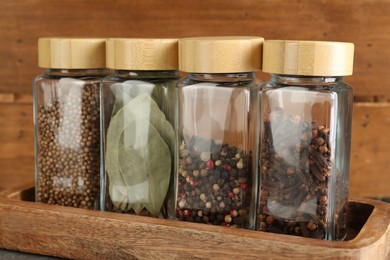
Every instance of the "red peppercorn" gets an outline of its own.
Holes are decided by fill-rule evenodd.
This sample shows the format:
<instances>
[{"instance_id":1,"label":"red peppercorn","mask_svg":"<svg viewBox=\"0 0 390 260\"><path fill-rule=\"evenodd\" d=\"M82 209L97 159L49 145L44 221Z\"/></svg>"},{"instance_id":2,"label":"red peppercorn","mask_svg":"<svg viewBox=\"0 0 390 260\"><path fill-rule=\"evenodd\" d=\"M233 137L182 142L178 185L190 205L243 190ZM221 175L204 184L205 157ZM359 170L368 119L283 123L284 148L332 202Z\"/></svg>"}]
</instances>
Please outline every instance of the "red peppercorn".
<instances>
[{"instance_id":1,"label":"red peppercorn","mask_svg":"<svg viewBox=\"0 0 390 260\"><path fill-rule=\"evenodd\" d=\"M210 159L211 160L207 161L206 165L206 169L213 169L214 167L214 162Z\"/></svg>"},{"instance_id":2,"label":"red peppercorn","mask_svg":"<svg viewBox=\"0 0 390 260\"><path fill-rule=\"evenodd\" d=\"M233 192L229 192L228 195L229 198L233 198L234 197L234 193Z\"/></svg>"},{"instance_id":3,"label":"red peppercorn","mask_svg":"<svg viewBox=\"0 0 390 260\"><path fill-rule=\"evenodd\" d=\"M236 210L230 210L230 216L233 218L238 216L238 211Z\"/></svg>"},{"instance_id":4,"label":"red peppercorn","mask_svg":"<svg viewBox=\"0 0 390 260\"><path fill-rule=\"evenodd\" d=\"M191 180L190 183L191 186L195 186L199 185L199 181L197 181Z\"/></svg>"},{"instance_id":5,"label":"red peppercorn","mask_svg":"<svg viewBox=\"0 0 390 260\"><path fill-rule=\"evenodd\" d=\"M186 217L188 217L190 215L190 211L187 209L183 211L183 215Z\"/></svg>"},{"instance_id":6,"label":"red peppercorn","mask_svg":"<svg viewBox=\"0 0 390 260\"><path fill-rule=\"evenodd\" d=\"M247 188L247 184L246 183L242 183L241 185L240 183L240 187L243 191L244 190Z\"/></svg>"},{"instance_id":7,"label":"red peppercorn","mask_svg":"<svg viewBox=\"0 0 390 260\"><path fill-rule=\"evenodd\" d=\"M224 167L225 170L229 171L233 168L228 164L225 164Z\"/></svg>"}]
</instances>

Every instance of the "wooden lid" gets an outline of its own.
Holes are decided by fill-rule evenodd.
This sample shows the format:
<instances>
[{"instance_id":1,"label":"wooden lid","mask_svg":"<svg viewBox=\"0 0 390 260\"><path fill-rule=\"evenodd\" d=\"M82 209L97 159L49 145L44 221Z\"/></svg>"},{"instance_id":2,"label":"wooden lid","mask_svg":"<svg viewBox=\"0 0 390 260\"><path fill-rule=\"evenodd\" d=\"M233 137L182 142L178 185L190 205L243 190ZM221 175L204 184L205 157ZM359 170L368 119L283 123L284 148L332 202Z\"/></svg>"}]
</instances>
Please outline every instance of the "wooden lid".
<instances>
[{"instance_id":1,"label":"wooden lid","mask_svg":"<svg viewBox=\"0 0 390 260\"><path fill-rule=\"evenodd\" d=\"M223 73L246 72L261 70L261 56L262 46L264 39L260 37L247 37L234 36L230 37L200 37L184 38L179 41L179 70L192 73Z\"/></svg>"},{"instance_id":2,"label":"wooden lid","mask_svg":"<svg viewBox=\"0 0 390 260\"><path fill-rule=\"evenodd\" d=\"M105 39L87 38L40 38L38 41L38 61L39 67L46 68L69 69L88 69L105 68Z\"/></svg>"},{"instance_id":3,"label":"wooden lid","mask_svg":"<svg viewBox=\"0 0 390 260\"><path fill-rule=\"evenodd\" d=\"M177 54L178 43L178 39L148 39L126 38L112 38L107 40L106 49L107 47L106 58L106 66L111 69L134 70L177 70L178 66L178 52Z\"/></svg>"},{"instance_id":4,"label":"wooden lid","mask_svg":"<svg viewBox=\"0 0 390 260\"><path fill-rule=\"evenodd\" d=\"M353 69L354 44L343 42L302 41L280 40L267 40L264 42L263 55L263 71L274 74L296 75L309 76L343 76L352 75Z\"/></svg>"}]
</instances>

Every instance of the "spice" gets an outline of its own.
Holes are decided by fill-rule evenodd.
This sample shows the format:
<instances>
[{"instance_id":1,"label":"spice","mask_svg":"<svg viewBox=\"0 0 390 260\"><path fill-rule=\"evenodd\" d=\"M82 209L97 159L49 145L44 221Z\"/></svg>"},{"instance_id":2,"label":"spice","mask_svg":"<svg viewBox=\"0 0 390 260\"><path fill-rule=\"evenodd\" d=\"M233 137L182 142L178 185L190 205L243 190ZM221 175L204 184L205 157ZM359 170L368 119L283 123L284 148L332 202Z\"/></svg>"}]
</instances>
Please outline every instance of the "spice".
<instances>
[{"instance_id":1,"label":"spice","mask_svg":"<svg viewBox=\"0 0 390 260\"><path fill-rule=\"evenodd\" d=\"M99 81L92 81L85 83L78 80L61 79L57 87L67 88L68 93L63 93L49 102L39 106L37 117L38 152L37 157L39 171L37 178L37 201L56 205L69 206L91 209L95 208L99 194L100 174L99 176L100 163L99 126L100 122L99 111Z\"/></svg>"},{"instance_id":2,"label":"spice","mask_svg":"<svg viewBox=\"0 0 390 260\"><path fill-rule=\"evenodd\" d=\"M89 209L99 209L100 205L100 106L99 102L100 90L100 80L109 73L105 66L105 39L79 38L40 38L38 42L39 66L46 69L44 73L36 77L34 83L34 113L35 135L35 189L36 201L55 205L68 206Z\"/></svg>"},{"instance_id":3,"label":"spice","mask_svg":"<svg viewBox=\"0 0 390 260\"><path fill-rule=\"evenodd\" d=\"M343 240L346 235L346 213L348 197L351 116L353 96L351 87L343 81L342 75L352 75L353 44L332 42L267 40L264 44L263 55L263 71L273 74L271 80L263 85L259 94L261 101L259 159L258 165L259 177L259 193L257 222L257 230L328 240Z\"/></svg>"},{"instance_id":4,"label":"spice","mask_svg":"<svg viewBox=\"0 0 390 260\"><path fill-rule=\"evenodd\" d=\"M270 121L264 122L264 132L262 156L260 167L261 175L261 195L259 209L259 219L266 218L265 225L261 224L259 229L263 231L276 230L282 233L319 238L324 238L327 221L329 178L331 167L329 139L330 132L328 127L322 125L318 126L315 122L309 123L302 120L296 115L285 116L280 114L272 119L272 132ZM303 233L300 227L310 221L310 228ZM271 217L277 221L268 221ZM296 161L297 165L291 166Z\"/></svg>"},{"instance_id":5,"label":"spice","mask_svg":"<svg viewBox=\"0 0 390 260\"><path fill-rule=\"evenodd\" d=\"M177 39L160 39L112 38L107 40L107 67L114 70L113 74L103 79L101 100L102 104L102 139L104 146L102 150L103 163L102 172L103 179L102 185L105 190L104 205L104 210L124 213L165 218L174 218L175 212L173 185L175 135L174 130L176 99L175 86L178 78L177 63ZM194 174L200 176L199 171Z\"/></svg>"},{"instance_id":6,"label":"spice","mask_svg":"<svg viewBox=\"0 0 390 260\"><path fill-rule=\"evenodd\" d=\"M180 164L179 171L178 188L177 217L181 220L196 222L209 223L216 225L245 227L247 221L245 216L249 209L250 194L250 190L247 186L240 188L241 184L246 184L251 178L251 156L234 146L227 144L218 144L212 140L208 140L194 135L188 143L184 143L181 147L180 153L187 156L180 156L179 163ZM246 166L239 169L233 165L237 160L236 155L239 154L242 162ZM212 163L213 167L205 168L204 162L208 158L208 164ZM208 173L203 175L198 175L199 170L204 170ZM241 183L238 178L245 178ZM196 217L200 215L204 217L200 219ZM185 171L186 177L182 176ZM205 154L209 154L206 159ZM237 213L241 210L241 214Z\"/></svg>"},{"instance_id":7,"label":"spice","mask_svg":"<svg viewBox=\"0 0 390 260\"><path fill-rule=\"evenodd\" d=\"M255 96L259 87L255 78L255 71L260 69L261 52L263 39L259 37L195 37L180 39L179 44L179 69L187 73L187 77L178 83L178 112L177 129L178 139L182 141L179 152L180 158L176 161L177 177L176 182L177 205L185 205L177 208L177 218L180 220L234 227L253 229L255 225L255 197L252 193L255 183L252 179L252 173L257 169L257 163L252 162L251 152L257 149L256 144L250 141L256 137L256 129L250 123L255 122L256 114L250 107L257 107L250 102L259 100ZM197 217L201 211L202 219Z\"/></svg>"},{"instance_id":8,"label":"spice","mask_svg":"<svg viewBox=\"0 0 390 260\"><path fill-rule=\"evenodd\" d=\"M147 94L141 94L124 105L111 119L106 138L106 169L109 180L109 194L115 210L123 212L128 212L132 209L138 215L145 208L150 215L158 216L162 207L169 186L171 169L172 165L171 156L174 143L174 130L170 123L166 120L165 116L160 110L156 102Z\"/></svg>"}]
</instances>

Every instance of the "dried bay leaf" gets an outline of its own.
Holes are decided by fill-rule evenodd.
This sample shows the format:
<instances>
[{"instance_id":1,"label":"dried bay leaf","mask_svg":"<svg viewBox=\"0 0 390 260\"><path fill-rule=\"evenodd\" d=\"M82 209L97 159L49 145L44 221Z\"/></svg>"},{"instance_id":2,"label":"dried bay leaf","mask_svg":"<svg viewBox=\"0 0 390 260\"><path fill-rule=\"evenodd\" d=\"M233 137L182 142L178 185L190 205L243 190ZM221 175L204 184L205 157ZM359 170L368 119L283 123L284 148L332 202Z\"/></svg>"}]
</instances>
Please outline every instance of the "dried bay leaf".
<instances>
[{"instance_id":1,"label":"dried bay leaf","mask_svg":"<svg viewBox=\"0 0 390 260\"><path fill-rule=\"evenodd\" d=\"M153 99L146 93L138 96L129 102L112 117L107 133L106 143L106 168L110 183L109 190L110 196L113 202L114 206L122 210L126 208L132 208L137 212L141 211L144 206L154 215L158 214L164 201L168 189L171 172L171 158L170 153L173 149L174 134L173 129ZM139 188L142 183L144 188ZM127 190L122 188L127 186ZM164 140L169 144L168 146ZM117 199L115 202L113 198Z\"/></svg>"},{"instance_id":2,"label":"dried bay leaf","mask_svg":"<svg viewBox=\"0 0 390 260\"><path fill-rule=\"evenodd\" d=\"M133 204L132 208L137 215L141 213L141 212L144 208L142 204L140 203L138 203L134 205Z\"/></svg>"},{"instance_id":3,"label":"dried bay leaf","mask_svg":"<svg viewBox=\"0 0 390 260\"><path fill-rule=\"evenodd\" d=\"M174 147L174 130L172 126L166 119L165 115L159 108L156 102L147 94L141 94L133 100L128 104L123 108L126 111L132 111L132 113L149 121L157 130L161 136L168 145L171 151ZM126 107L128 105L132 108Z\"/></svg>"},{"instance_id":4,"label":"dried bay leaf","mask_svg":"<svg viewBox=\"0 0 390 260\"><path fill-rule=\"evenodd\" d=\"M127 186L111 182L110 181L109 186L109 192L111 200L114 205L116 209L118 209L122 211L127 211L131 209L131 208L128 203L128 197Z\"/></svg>"},{"instance_id":5,"label":"dried bay leaf","mask_svg":"<svg viewBox=\"0 0 390 260\"><path fill-rule=\"evenodd\" d=\"M136 198L136 202L141 202L146 209L153 215L157 215L160 211L168 189L171 172L171 159L169 147L164 141L153 126L146 120L137 116L135 121L126 126L122 135L121 140L118 144L118 156L119 168L126 183L130 184L128 187L129 194L132 194Z\"/></svg>"},{"instance_id":6,"label":"dried bay leaf","mask_svg":"<svg viewBox=\"0 0 390 260\"><path fill-rule=\"evenodd\" d=\"M148 94L150 97L155 86L154 84L148 82L137 80L130 80L120 83L115 83L111 85L111 89L115 94L115 101L114 106L112 112L112 116L113 116L130 101L141 94Z\"/></svg>"}]
</instances>

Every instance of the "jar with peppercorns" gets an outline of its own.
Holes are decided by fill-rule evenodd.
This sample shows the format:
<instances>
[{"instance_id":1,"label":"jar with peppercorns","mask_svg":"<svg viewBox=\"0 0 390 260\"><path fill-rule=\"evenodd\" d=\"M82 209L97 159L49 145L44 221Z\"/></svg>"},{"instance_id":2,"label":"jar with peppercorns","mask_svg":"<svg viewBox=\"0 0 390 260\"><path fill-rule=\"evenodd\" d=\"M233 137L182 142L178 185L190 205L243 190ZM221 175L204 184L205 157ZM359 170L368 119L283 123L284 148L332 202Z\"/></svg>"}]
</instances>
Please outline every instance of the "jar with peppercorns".
<instances>
[{"instance_id":1,"label":"jar with peppercorns","mask_svg":"<svg viewBox=\"0 0 390 260\"><path fill-rule=\"evenodd\" d=\"M351 125L353 96L352 87L343 81L343 76L352 75L354 45L350 43L332 42L268 40L264 42L263 57L263 71L272 74L272 80L263 85L260 92L261 102L259 161L259 189L258 212L256 226L257 230L329 240L343 240L346 235L351 135Z\"/></svg>"},{"instance_id":2,"label":"jar with peppercorns","mask_svg":"<svg viewBox=\"0 0 390 260\"><path fill-rule=\"evenodd\" d=\"M100 202L100 119L99 94L100 79L108 75L108 71L105 67L105 39L69 38L40 38L38 42L39 66L46 69L44 73L34 79L34 113L35 135L35 165L36 201L54 205L69 206L88 209L98 209Z\"/></svg>"},{"instance_id":3,"label":"jar with peppercorns","mask_svg":"<svg viewBox=\"0 0 390 260\"><path fill-rule=\"evenodd\" d=\"M256 138L256 126L250 123L256 122L256 114L250 111L257 111L257 101L258 85L255 79L255 71L260 70L261 50L263 39L259 37L196 37L180 39L179 44L179 69L189 74L178 85L178 153L176 184L176 215L179 220L223 226L246 228L254 228L255 184L256 159L252 157L257 148L254 138Z\"/></svg>"}]
</instances>

